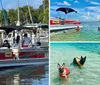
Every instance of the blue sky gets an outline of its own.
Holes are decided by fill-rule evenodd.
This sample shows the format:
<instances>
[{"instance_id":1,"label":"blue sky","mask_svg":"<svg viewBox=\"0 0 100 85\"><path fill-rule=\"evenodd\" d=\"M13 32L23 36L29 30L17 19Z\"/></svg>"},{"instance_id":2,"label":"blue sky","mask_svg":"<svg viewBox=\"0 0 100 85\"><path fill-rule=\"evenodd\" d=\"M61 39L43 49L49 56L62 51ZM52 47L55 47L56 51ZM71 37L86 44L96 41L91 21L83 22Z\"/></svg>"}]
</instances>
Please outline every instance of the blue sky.
<instances>
[{"instance_id":1,"label":"blue sky","mask_svg":"<svg viewBox=\"0 0 100 85\"><path fill-rule=\"evenodd\" d=\"M17 4L18 6L17 2L18 0L2 0L2 2L4 9L8 9L6 10L10 9L15 8L13 9L17 8ZM42 4L42 0L28 0L29 4L30 5L35 8L37 8ZM20 5L21 8L23 6L26 5L26 0L19 0ZM0 10L1 8L1 3L0 5Z\"/></svg>"},{"instance_id":2,"label":"blue sky","mask_svg":"<svg viewBox=\"0 0 100 85\"><path fill-rule=\"evenodd\" d=\"M73 19L83 21L93 21L100 20L100 0L50 0L50 17L60 17L68 19ZM70 13L66 15L62 12L58 11L60 12L56 12L56 9L60 7L67 7L75 9L78 13L73 13L75 12L71 13Z\"/></svg>"}]
</instances>

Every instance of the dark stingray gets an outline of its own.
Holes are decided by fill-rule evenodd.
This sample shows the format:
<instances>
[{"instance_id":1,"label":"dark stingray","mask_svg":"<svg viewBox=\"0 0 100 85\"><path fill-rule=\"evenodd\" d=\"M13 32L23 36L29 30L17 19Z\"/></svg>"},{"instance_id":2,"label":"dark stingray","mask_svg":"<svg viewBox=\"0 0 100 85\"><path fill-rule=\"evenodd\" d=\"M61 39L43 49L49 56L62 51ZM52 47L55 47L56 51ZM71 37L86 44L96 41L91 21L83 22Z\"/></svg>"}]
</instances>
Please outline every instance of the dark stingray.
<instances>
[{"instance_id":1,"label":"dark stingray","mask_svg":"<svg viewBox=\"0 0 100 85\"><path fill-rule=\"evenodd\" d=\"M66 14L73 12L77 13L77 11L71 8L59 8L55 11L61 11L65 13Z\"/></svg>"}]
</instances>

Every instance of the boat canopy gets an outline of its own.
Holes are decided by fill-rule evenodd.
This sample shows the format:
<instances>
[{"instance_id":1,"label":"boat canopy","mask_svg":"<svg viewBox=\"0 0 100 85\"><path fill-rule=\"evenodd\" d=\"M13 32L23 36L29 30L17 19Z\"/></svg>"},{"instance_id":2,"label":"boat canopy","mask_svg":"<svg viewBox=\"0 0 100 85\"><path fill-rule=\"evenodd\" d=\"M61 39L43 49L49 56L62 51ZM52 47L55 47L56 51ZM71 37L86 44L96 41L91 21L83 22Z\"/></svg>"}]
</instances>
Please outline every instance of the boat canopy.
<instances>
[{"instance_id":1,"label":"boat canopy","mask_svg":"<svg viewBox=\"0 0 100 85\"><path fill-rule=\"evenodd\" d=\"M32 26L31 28L27 27L19 26L7 25L9 26L4 26L0 27L0 30L6 30L4 31L8 34L13 31L16 30L21 31L19 30L26 29L33 30Z\"/></svg>"},{"instance_id":2,"label":"boat canopy","mask_svg":"<svg viewBox=\"0 0 100 85\"><path fill-rule=\"evenodd\" d=\"M46 29L50 27L46 24L43 24L38 27L40 27L44 29Z\"/></svg>"},{"instance_id":3,"label":"boat canopy","mask_svg":"<svg viewBox=\"0 0 100 85\"><path fill-rule=\"evenodd\" d=\"M24 27L35 27L33 28L37 27L42 28L44 29L49 28L48 24L25 24Z\"/></svg>"}]
</instances>

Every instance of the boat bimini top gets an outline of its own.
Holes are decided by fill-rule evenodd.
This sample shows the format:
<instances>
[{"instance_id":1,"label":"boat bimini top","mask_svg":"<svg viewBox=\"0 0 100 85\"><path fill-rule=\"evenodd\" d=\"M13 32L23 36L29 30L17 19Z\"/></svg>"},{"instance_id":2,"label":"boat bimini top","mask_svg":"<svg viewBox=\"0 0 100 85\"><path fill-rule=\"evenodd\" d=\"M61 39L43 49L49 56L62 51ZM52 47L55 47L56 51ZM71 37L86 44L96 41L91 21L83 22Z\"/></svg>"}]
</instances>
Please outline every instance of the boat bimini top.
<instances>
[{"instance_id":1,"label":"boat bimini top","mask_svg":"<svg viewBox=\"0 0 100 85\"><path fill-rule=\"evenodd\" d=\"M8 34L13 31L16 30L20 31L21 30L25 29L32 30L34 28L30 27L32 28L20 26L8 25L9 26L4 26L0 27L0 30L6 30L4 31Z\"/></svg>"}]
</instances>

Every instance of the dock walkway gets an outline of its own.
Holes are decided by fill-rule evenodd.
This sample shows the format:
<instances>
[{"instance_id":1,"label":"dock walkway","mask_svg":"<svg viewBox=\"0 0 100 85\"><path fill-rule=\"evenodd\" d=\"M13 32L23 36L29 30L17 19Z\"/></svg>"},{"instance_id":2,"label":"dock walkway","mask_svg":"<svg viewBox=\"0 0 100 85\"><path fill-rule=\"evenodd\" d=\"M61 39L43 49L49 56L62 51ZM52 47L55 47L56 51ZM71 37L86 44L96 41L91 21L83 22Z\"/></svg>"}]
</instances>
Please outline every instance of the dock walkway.
<instances>
[{"instance_id":1,"label":"dock walkway","mask_svg":"<svg viewBox=\"0 0 100 85\"><path fill-rule=\"evenodd\" d=\"M51 25L50 28L50 32L63 30L74 29L78 27L79 26L79 28L80 28L84 27L82 25L75 25L71 24L68 24L64 25Z\"/></svg>"}]
</instances>

